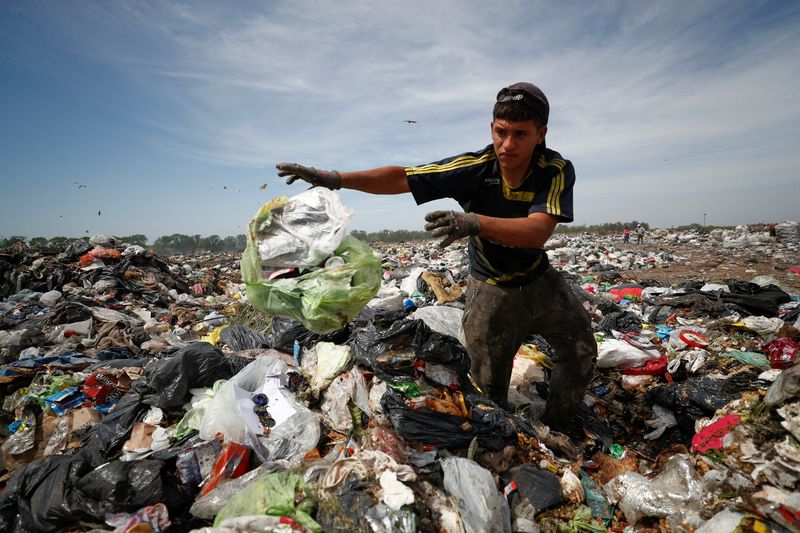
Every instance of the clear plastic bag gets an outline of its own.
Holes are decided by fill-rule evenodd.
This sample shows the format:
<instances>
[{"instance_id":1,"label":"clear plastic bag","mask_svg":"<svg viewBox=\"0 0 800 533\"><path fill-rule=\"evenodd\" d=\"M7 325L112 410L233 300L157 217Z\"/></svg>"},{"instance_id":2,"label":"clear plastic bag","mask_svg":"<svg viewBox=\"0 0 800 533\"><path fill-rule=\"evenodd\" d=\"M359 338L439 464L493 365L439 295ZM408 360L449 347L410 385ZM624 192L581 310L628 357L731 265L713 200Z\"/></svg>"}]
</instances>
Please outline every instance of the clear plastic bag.
<instances>
[{"instance_id":1,"label":"clear plastic bag","mask_svg":"<svg viewBox=\"0 0 800 533\"><path fill-rule=\"evenodd\" d=\"M242 277L246 285L248 299L254 308L269 314L294 318L314 333L328 333L341 329L361 311L365 305L377 292L380 286L382 273L380 261L369 247L351 236L346 237L334 252L334 256L342 257L344 264L333 268L324 268L304 274L298 277L269 280L262 277L262 268L256 245L248 233L248 245L242 257L241 267Z\"/></svg>"},{"instance_id":2,"label":"clear plastic bag","mask_svg":"<svg viewBox=\"0 0 800 533\"><path fill-rule=\"evenodd\" d=\"M488 532L511 532L510 511L507 503L496 488L492 474L472 460L456 456L443 459L441 463L444 476L444 488L456 502L457 507L467 533Z\"/></svg>"}]
</instances>

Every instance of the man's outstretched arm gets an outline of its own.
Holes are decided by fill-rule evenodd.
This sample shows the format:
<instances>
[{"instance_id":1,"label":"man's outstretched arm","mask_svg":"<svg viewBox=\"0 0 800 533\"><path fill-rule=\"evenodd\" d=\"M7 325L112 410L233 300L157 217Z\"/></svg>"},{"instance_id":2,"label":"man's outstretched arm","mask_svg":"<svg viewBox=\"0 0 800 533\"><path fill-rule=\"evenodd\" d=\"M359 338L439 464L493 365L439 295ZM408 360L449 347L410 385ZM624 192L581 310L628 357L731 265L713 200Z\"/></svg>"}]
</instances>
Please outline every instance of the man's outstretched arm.
<instances>
[{"instance_id":1,"label":"man's outstretched arm","mask_svg":"<svg viewBox=\"0 0 800 533\"><path fill-rule=\"evenodd\" d=\"M404 167L400 166L385 166L372 169L361 171L344 172L340 173L341 177L342 188L356 190L373 194L398 194L410 192L410 190Z\"/></svg>"},{"instance_id":2,"label":"man's outstretched arm","mask_svg":"<svg viewBox=\"0 0 800 533\"><path fill-rule=\"evenodd\" d=\"M276 166L279 176L287 178L286 183L290 184L298 180L302 180L314 186L322 186L333 190L342 188L355 190L375 194L398 194L410 191L404 167L398 166L386 166L362 171L344 172L322 170L293 163L281 163Z\"/></svg>"}]
</instances>

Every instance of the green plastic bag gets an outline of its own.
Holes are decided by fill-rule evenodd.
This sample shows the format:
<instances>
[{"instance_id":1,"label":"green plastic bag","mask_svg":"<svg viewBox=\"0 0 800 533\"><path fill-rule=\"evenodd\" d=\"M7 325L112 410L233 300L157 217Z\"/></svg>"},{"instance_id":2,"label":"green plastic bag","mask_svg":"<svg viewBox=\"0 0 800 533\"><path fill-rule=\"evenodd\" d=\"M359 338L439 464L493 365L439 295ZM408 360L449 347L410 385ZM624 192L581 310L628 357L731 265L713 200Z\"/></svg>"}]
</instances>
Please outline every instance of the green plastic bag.
<instances>
[{"instance_id":1,"label":"green plastic bag","mask_svg":"<svg viewBox=\"0 0 800 533\"><path fill-rule=\"evenodd\" d=\"M290 317L302 323L308 330L320 334L341 330L347 323L358 315L364 306L377 292L380 287L382 276L380 260L368 246L352 236L345 236L332 255L341 258L345 264L309 272L298 277L270 280L262 278L262 267L258 249L258 230L270 215L266 204L250 223L247 234L247 245L241 260L242 279L246 285L248 299L255 309L273 315Z\"/></svg>"},{"instance_id":2,"label":"green plastic bag","mask_svg":"<svg viewBox=\"0 0 800 533\"><path fill-rule=\"evenodd\" d=\"M217 527L225 519L234 517L263 514L277 516L286 516L294 519L310 530L318 532L322 531L322 527L310 515L316 510L316 501L310 488L303 480L302 476L288 472L279 472L265 475L231 497L227 504L220 510L215 519L213 526Z\"/></svg>"}]
</instances>

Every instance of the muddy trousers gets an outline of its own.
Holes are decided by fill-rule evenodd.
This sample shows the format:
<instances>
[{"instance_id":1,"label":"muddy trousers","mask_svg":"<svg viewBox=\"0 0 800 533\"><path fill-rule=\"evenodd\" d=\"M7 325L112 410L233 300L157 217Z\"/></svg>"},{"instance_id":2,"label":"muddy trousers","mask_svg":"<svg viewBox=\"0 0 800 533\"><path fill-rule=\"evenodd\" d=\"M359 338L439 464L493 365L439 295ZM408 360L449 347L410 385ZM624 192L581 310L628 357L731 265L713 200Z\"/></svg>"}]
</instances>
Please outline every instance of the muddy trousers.
<instances>
[{"instance_id":1,"label":"muddy trousers","mask_svg":"<svg viewBox=\"0 0 800 533\"><path fill-rule=\"evenodd\" d=\"M528 334L537 334L545 338L555 352L551 377L550 390L542 420L555 429L567 430L573 426L575 413L590 381L597 354L597 348L588 314L560 273L550 266L540 278L522 287L501 287L488 284L470 276L467 285L467 301L462 321L467 349L471 362L470 372L473 379L486 395L499 404L506 405L514 356Z\"/></svg>"}]
</instances>

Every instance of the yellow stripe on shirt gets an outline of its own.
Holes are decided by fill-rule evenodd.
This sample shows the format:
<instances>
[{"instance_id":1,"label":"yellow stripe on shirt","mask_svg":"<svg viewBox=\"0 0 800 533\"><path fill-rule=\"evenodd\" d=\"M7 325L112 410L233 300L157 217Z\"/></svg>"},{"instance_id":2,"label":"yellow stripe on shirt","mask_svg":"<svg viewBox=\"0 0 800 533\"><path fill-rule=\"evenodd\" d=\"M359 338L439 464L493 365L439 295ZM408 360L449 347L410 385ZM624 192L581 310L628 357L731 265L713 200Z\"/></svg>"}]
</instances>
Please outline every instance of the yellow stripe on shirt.
<instances>
[{"instance_id":1,"label":"yellow stripe on shirt","mask_svg":"<svg viewBox=\"0 0 800 533\"><path fill-rule=\"evenodd\" d=\"M552 166L558 169L558 173L552 178L547 200L546 207L547 213L552 215L561 216L560 201L560 194L564 191L565 183L565 176L564 171L565 161L561 160L556 160L546 163L542 160L539 161L539 166L543 168L547 166Z\"/></svg>"},{"instance_id":2,"label":"yellow stripe on shirt","mask_svg":"<svg viewBox=\"0 0 800 533\"><path fill-rule=\"evenodd\" d=\"M461 156L445 164L439 164L433 163L417 167L405 167L406 176L414 175L437 173L449 171L476 165L490 161L496 158L495 152L487 152L478 157L470 155Z\"/></svg>"}]
</instances>

